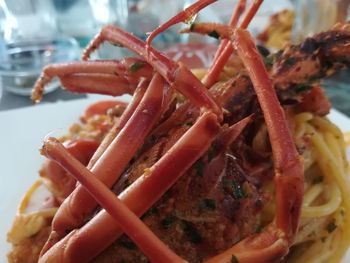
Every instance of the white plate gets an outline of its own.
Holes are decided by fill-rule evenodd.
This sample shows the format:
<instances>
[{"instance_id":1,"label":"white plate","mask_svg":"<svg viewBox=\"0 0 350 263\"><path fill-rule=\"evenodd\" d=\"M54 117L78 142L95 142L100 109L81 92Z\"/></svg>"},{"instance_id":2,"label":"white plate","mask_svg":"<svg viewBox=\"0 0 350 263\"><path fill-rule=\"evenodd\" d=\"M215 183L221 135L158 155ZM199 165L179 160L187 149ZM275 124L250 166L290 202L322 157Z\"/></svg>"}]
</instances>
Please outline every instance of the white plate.
<instances>
[{"instance_id":1,"label":"white plate","mask_svg":"<svg viewBox=\"0 0 350 263\"><path fill-rule=\"evenodd\" d=\"M69 102L63 102L47 105L39 105L22 109L0 112L0 121L1 125L0 140L0 163L1 171L0 196L0 213L1 217L0 230L0 263L7 262L6 258L6 254L10 247L6 240L6 234L10 227L14 218L16 210L22 196L38 176L37 172L43 160L38 151L41 146L43 138L52 131L54 137L65 132L70 125L76 121L87 105L104 97L98 96L92 96L87 99L76 100ZM350 131L350 119L333 109L330 116L333 121L344 131ZM350 263L350 254L347 258Z\"/></svg>"}]
</instances>

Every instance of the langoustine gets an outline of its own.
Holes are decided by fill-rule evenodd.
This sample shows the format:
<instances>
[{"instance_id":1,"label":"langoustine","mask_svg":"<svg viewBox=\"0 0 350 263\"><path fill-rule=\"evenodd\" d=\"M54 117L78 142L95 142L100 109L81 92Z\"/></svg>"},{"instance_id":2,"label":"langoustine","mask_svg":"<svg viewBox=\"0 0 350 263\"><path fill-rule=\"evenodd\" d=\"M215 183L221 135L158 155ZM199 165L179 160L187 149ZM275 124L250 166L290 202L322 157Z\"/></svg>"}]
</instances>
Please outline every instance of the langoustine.
<instances>
[{"instance_id":1,"label":"langoustine","mask_svg":"<svg viewBox=\"0 0 350 263\"><path fill-rule=\"evenodd\" d=\"M261 74L260 78L253 80L255 87L262 85L268 90L270 96L261 95L264 90L257 90L258 101L256 99L250 80L244 74L226 82L225 84L220 83L213 86L209 93L193 77L190 72L181 65L178 67L173 62L169 62L165 57L150 47L145 46L143 43L117 28L108 27L103 30L101 35L96 39L100 42L104 38L112 42L117 41L117 44L121 44L118 42L121 39L123 46L134 44L134 50L144 55L149 51L151 55L146 55L145 60L150 63L156 71L159 70L160 75L169 83L171 87L168 87L164 80L157 78L158 91L156 85L153 88L148 87L146 92L150 95L146 96L146 93L142 96L145 101L143 104L142 100L135 103L138 105L131 110L132 116L125 117L125 123L119 124L118 128L115 129L117 131L111 132L120 137L123 130L129 125L134 128L137 122L143 119L148 110L154 107L154 98L158 98L158 109L156 111L157 115L151 116L155 118L150 119L146 126L144 126L144 135L139 137L139 142L136 142L134 150L129 151L129 160L124 161L124 164L118 167L120 176L124 169L125 171L124 177L128 178L132 164L130 168L125 170L125 166L128 164L136 151L136 147L140 147L140 141L146 140L146 144L142 148L144 153L147 153L147 150L154 147L163 148L163 151L156 150L156 157L153 162L148 163L147 166L155 164L155 168L146 169L143 173L139 171L137 176L132 176L130 182L127 180L127 185L133 183L139 187L142 187L142 180L147 180L148 177L152 177L152 174L159 174L167 172L172 162L176 161L177 164L185 163L185 169L173 168L175 171L173 175L169 175L177 178L193 165L193 168L186 173L191 174L187 179L180 179L178 186L181 189L195 189L199 187L199 190L206 189L210 193L208 197L206 192L199 200L190 195L193 202L198 203L204 202L200 205L210 207L216 206L218 202L218 211L222 212L218 217L220 220L227 220L227 215L225 213L229 213L232 217L232 212L227 212L222 202L226 197L236 198L238 199L238 203L241 204L241 199L247 199L247 210L253 213L249 215L248 218L257 218L255 217L259 210L262 209L264 202L270 198L260 193L259 184L263 183L257 179L263 177L264 174L270 174L271 177L272 166L267 166L257 169L254 165L249 165L249 161L245 160L246 156L231 161L229 156L236 155L228 145L225 146L225 142L220 141L220 138L225 138L227 140L227 137L219 135L224 133L227 127L216 130L219 123L222 123L220 108L224 107L226 111L223 117L232 130L237 132L236 122L254 112L256 116L250 118L255 120L253 124L249 124L253 126L262 121L261 109L258 109L258 101L263 111L270 135L275 138L271 141L273 151L275 151L273 155L276 159L274 163L277 172L283 171L285 166L289 166L289 161L291 162L291 171L297 171L296 176L292 175L286 176L294 182L288 182L287 185L295 185L295 192L291 194L295 199L291 200L284 196L287 186L280 186L278 187L282 191L277 194L280 205L276 219L270 227L266 227L267 231L260 234L251 235L260 226L255 221L248 225L247 228L240 231L233 231L235 234L239 234L237 240L232 240L232 235L228 243L222 242L213 246L213 251L208 251L208 255L202 255L200 256L193 252L201 248L196 246L189 246L189 251L181 255L194 262L208 258L233 245L232 244L244 238L245 236L252 236L226 252L218 255L219 258L213 260L223 260L225 262L231 260L233 256L242 262L250 262L250 260L256 260L257 257L265 257L269 261L277 257L283 257L287 252L292 242L298 226L298 213L300 213L300 203L302 198L302 168L300 160L290 137L286 121L284 119L283 114L278 105L277 100L271 102L269 99L274 96L270 84L266 77L268 74L264 73L262 62L259 61L259 57L251 44L251 41L245 32L240 30L232 31L236 38L238 39L235 48L238 49L244 63L254 67L252 69L259 69L258 73L256 70L252 75ZM116 226L112 226L104 230L107 235L107 232L115 232L111 238L102 244L98 244L99 239L92 241L90 238L91 249L94 249L94 252L90 250L85 252L88 255L82 256L83 252L78 248L83 246L87 239L84 235L91 235L92 238L94 224L100 224L101 226L113 225L114 220L105 211L101 210L90 223L82 227L81 231L74 231L56 244L49 244L43 252L42 260L54 260L55 256L58 261L63 259L68 262L68 260L73 261L79 257L80 260L87 260L96 255L102 249L108 246L108 243L115 239L117 235L120 235L120 230ZM306 80L312 79L314 76L319 75L320 71L310 71L311 73L299 77L295 75L293 70L295 65L304 66L309 69L320 68L320 64L317 63L326 57L328 60L327 51L332 52L335 49L323 50L319 58L314 53L302 52L302 45L300 46L301 54L312 56L310 63L314 68L306 66L302 63L299 64L296 63L288 68L287 63L284 63L288 59L288 51L285 56L276 56L272 69L284 68L285 73L289 71L294 74L294 78L288 78L288 74L285 74L286 79L279 79L281 75L277 73L274 82L279 86L284 87L278 92L283 95L284 91L295 93L296 96L288 94L287 99L293 98L298 103L298 99L303 96L298 92L297 85L305 83ZM199 115L211 122L212 127L205 131L205 127L201 127L202 131L212 135L203 139L206 141L205 145L201 145L197 139L198 151L194 155L190 155L192 159L182 160L182 156L179 155L186 144L181 145L170 138L185 134L189 140L186 142L189 147L191 138L193 141L194 137L189 137L189 134L194 136L193 122L195 122ZM174 118L168 117L165 121L161 117L165 115L171 103L174 103L175 96L171 90L175 86L180 91L192 98L192 103L202 108L202 111L208 111L213 113L202 113L188 102L186 102L173 111L171 116L176 116ZM237 196L224 195L227 194L223 184L219 183L220 187L218 187L218 182L223 182L221 180L233 181L234 184L238 184L235 186L239 191L245 182L248 189L250 189L253 198L237 198ZM222 167L226 167L225 169L238 169L238 175L230 175L230 172L224 173L225 175L210 176L208 172L205 174L205 177L215 177L208 180L213 182L211 186L204 186L198 181L198 178L192 178L200 170L214 170L212 173L215 174L215 170L219 169L216 173L222 174ZM188 219L183 219L187 217L176 215L177 221L179 217L181 219L180 223L183 233L180 239L189 234L187 232L195 233L200 228L193 222L187 223ZM153 204L152 203L144 204L145 207L130 208L135 207L136 197L128 197L128 192L123 195L123 192L119 196L123 200L123 198L131 198L126 200L133 203L127 203L130 209L141 209L136 212L140 215ZM331 58L334 63L330 65L335 65L337 68L340 65L348 66L348 61L343 59L345 57L333 56ZM215 150L219 152L218 157L210 160L208 151L210 145L220 145ZM119 144L117 144L115 155L127 138L135 138L135 135L131 136L132 128L125 132L126 137L119 140ZM197 211L204 208L196 205L194 210L192 206L195 205L192 202L186 203L186 201L182 205L187 206L187 211L191 211L190 213L200 213L201 211ZM247 172L240 171L244 165L246 169L259 170L256 174L256 178L246 175ZM167 221L168 216L173 216L174 209L164 212L160 218L162 222ZM287 216L286 209L289 210L292 208L285 205L285 202L291 201L295 212L292 216ZM281 121L279 128L274 126L276 121L272 121L271 115L280 112L276 118ZM67 222L75 227L80 226L84 222L85 215L76 221L79 223ZM166 138L168 135L170 143L166 141L161 143L162 140L150 135L161 135ZM197 159L207 151L207 157L204 157L205 162L199 165ZM181 206L181 202L170 197L165 202L172 202ZM169 167L157 165L157 161L166 160L167 156L169 160L164 162ZM158 191L165 192L170 186L169 182L163 182L167 188L158 189ZM250 61L244 54L249 54L259 62ZM240 91L243 93L237 92L237 89L232 88L239 83L242 85ZM184 110L187 114L176 119L179 115L178 111ZM160 64L152 60L153 56L161 58ZM178 149L177 156L174 154L171 156L164 149L174 152ZM90 198L94 204L86 211L93 210L95 202L86 193L87 198ZM107 147L100 157L104 158L110 146ZM342 33L346 36L348 35L347 28L345 25ZM197 85L195 89L188 85L192 81ZM240 133L248 123L244 123L243 127L238 125ZM59 251L60 246L66 246L67 250ZM213 199L211 191L216 192L217 196ZM243 140L239 142L245 146L248 142ZM177 193L175 184L171 191ZM165 87L162 94L158 87ZM154 220L150 219L149 224L152 227ZM115 182L114 180L108 183L111 187ZM156 233L158 228L159 231L159 226L153 226ZM182 254L180 247L176 249L178 253ZM142 83L149 83L150 80L142 80ZM178 223L173 218L174 228ZM103 239L102 229L98 234ZM129 120L135 119L133 124L129 124ZM219 168L215 167L215 162L220 164ZM145 197L139 192L139 198ZM245 221L237 219L239 223L243 223ZM62 229L65 231L68 229L65 225ZM217 233L219 230L214 228L213 232ZM202 238L206 235L197 233ZM167 66L167 71L162 68L165 65ZM275 178L286 178L280 175ZM178 127L179 123L187 123ZM154 132L150 130L158 126ZM185 213L179 209L179 214ZM89 234L87 230L91 229L92 232ZM346 48L342 49L346 55ZM141 153L138 158L144 157ZM276 184L285 184L283 181ZM209 245L211 236L208 236ZM94 41L92 46L95 46L96 41ZM69 239L75 239L73 243ZM222 190L217 193L218 188ZM244 103L241 102L244 96ZM284 146L289 150L285 151ZM89 168L93 169L94 164ZM227 94L232 94L227 98ZM265 106L261 106L262 101ZM226 105L232 107L228 109ZM139 115L135 114L137 112L141 113ZM59 239L63 236L59 234ZM99 168L103 171L104 167ZM252 254L246 253L247 250ZM79 73L80 67L77 67ZM328 70L322 73L328 73ZM283 96L280 96L283 102ZM169 210L169 207L163 208ZM149 215L149 218L152 218L152 215ZM233 222L227 222L228 225ZM149 187L148 190L154 189ZM341 52L341 48L337 52ZM328 68L329 64L325 64ZM233 143L231 140L229 145ZM58 254L54 254L55 250ZM337 61L337 58L342 59ZM74 87L73 82L70 82ZM158 124L163 121L163 124ZM97 161L103 164L102 161ZM144 222L147 222L147 217ZM224 226L225 231L227 226ZM53 240L52 237L49 243ZM285 143L290 145L283 145ZM156 200L152 199L154 203ZM215 220L213 224L217 223ZM203 229L201 233L205 232ZM279 138L280 135L283 139ZM271 103L272 108L269 105ZM327 109L321 109L327 111Z\"/></svg>"}]
</instances>

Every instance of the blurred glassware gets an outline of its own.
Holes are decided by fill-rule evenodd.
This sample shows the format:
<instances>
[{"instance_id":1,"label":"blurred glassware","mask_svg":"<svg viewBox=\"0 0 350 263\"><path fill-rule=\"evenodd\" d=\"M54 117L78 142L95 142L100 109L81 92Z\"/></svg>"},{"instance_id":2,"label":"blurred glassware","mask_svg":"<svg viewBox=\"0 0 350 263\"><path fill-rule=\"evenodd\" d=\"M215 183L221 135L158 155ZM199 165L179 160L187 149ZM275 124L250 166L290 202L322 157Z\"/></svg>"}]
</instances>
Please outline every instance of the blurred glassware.
<instances>
[{"instance_id":1,"label":"blurred glassware","mask_svg":"<svg viewBox=\"0 0 350 263\"><path fill-rule=\"evenodd\" d=\"M100 25L107 24L114 24L120 27L142 39L145 40L150 32L179 12L184 8L184 0L172 1L146 0L89 0L95 20ZM176 43L183 42L184 36L176 33L180 29L180 25L176 25L157 36L152 43L157 49L165 49ZM130 54L126 49L121 49L105 43L98 51L99 56L104 59L116 58ZM107 15L104 15L108 9Z\"/></svg>"},{"instance_id":2,"label":"blurred glassware","mask_svg":"<svg viewBox=\"0 0 350 263\"><path fill-rule=\"evenodd\" d=\"M330 29L335 23L340 22L344 22L349 14L349 8L350 0L292 0L295 7L296 16L293 28L292 37L292 42L297 43L303 40L308 36Z\"/></svg>"},{"instance_id":3,"label":"blurred glassware","mask_svg":"<svg viewBox=\"0 0 350 263\"><path fill-rule=\"evenodd\" d=\"M54 12L55 21L57 25L57 31L67 36L75 38L78 42L81 48L85 47L92 37L97 33L99 28L94 18L94 14L90 5L89 6L89 1L83 0L52 0L53 6L55 13ZM107 1L105 0L100 0L101 4Z\"/></svg>"},{"instance_id":4,"label":"blurred glassware","mask_svg":"<svg viewBox=\"0 0 350 263\"><path fill-rule=\"evenodd\" d=\"M269 22L270 16L285 9L293 8L289 0L278 0L280 1L272 0L264 0L256 15L249 25L249 31L254 35L258 34ZM214 3L207 8L201 11L198 15L196 21L225 23L226 25L229 21L233 11L239 0L221 0ZM251 4L253 0L247 0L247 10ZM195 0L186 0L187 3L191 3L195 2Z\"/></svg>"},{"instance_id":5,"label":"blurred glassware","mask_svg":"<svg viewBox=\"0 0 350 263\"><path fill-rule=\"evenodd\" d=\"M15 1L7 0L2 0L0 3L1 11L4 16L1 24L3 25L0 40L0 75L3 88L7 91L21 95L29 95L34 84L44 66L51 63L75 60L77 56L77 43L74 39L68 38L57 33L55 21L53 14L53 8L50 1L43 0L19 0ZM45 91L48 92L52 91L58 87L58 82L52 82Z\"/></svg>"},{"instance_id":6,"label":"blurred glassware","mask_svg":"<svg viewBox=\"0 0 350 263\"><path fill-rule=\"evenodd\" d=\"M292 42L297 43L301 41L310 35L330 29L336 22L345 22L350 17L350 0L292 0L295 7L296 16L292 34ZM323 80L322 85L325 89L327 95L330 99L333 107L350 116L350 108L349 104L350 92L349 90L350 70L346 69L337 73L330 78Z\"/></svg>"}]
</instances>

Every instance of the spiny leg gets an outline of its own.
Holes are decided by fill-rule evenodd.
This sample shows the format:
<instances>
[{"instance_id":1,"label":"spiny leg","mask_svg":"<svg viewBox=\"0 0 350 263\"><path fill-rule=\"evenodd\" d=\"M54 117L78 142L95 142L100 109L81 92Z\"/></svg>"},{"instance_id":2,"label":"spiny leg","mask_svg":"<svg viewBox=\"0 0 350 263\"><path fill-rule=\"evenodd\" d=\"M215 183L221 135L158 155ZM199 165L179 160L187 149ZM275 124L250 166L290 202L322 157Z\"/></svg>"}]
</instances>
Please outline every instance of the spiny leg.
<instances>
[{"instance_id":1,"label":"spiny leg","mask_svg":"<svg viewBox=\"0 0 350 263\"><path fill-rule=\"evenodd\" d=\"M76 180L72 178L57 164L54 161L47 159L42 166L40 173L40 177L45 179L42 181L53 194L59 203L63 202L64 199L75 189L76 185ZM70 154L71 154L76 158L83 164L86 165L89 161L91 157L99 146L99 142L95 140L87 139L75 139L64 142L64 146Z\"/></svg>"},{"instance_id":2,"label":"spiny leg","mask_svg":"<svg viewBox=\"0 0 350 263\"><path fill-rule=\"evenodd\" d=\"M218 79L220 73L224 67L227 62L233 51L233 48L231 44L232 43L226 42L226 46L222 48L222 52L213 63L203 81L205 85L209 87L213 85ZM254 1L248 11L248 12L243 19L242 24L241 22L240 28L244 28L243 29L247 28L250 23L252 19L255 15L263 1L264 0L254 0ZM237 9L237 18L233 20L233 23L228 24L233 27L237 26L239 16L241 11L240 9L240 5L238 5L236 11Z\"/></svg>"},{"instance_id":3,"label":"spiny leg","mask_svg":"<svg viewBox=\"0 0 350 263\"><path fill-rule=\"evenodd\" d=\"M99 93L99 91L104 94L119 95L125 91L130 94L130 88L125 87L132 79L136 80L134 81L135 86L140 78L150 78L153 72L152 68L143 60L135 58L127 58L120 61L100 61L76 62L53 64L46 66L43 70L40 76L36 82L32 91L32 100L37 103L41 101L45 86L55 77L59 77L67 89L72 89L73 91ZM118 91L118 84L122 86L121 91ZM107 91L110 86L111 92ZM133 67L136 63L137 67Z\"/></svg>"},{"instance_id":4,"label":"spiny leg","mask_svg":"<svg viewBox=\"0 0 350 263\"><path fill-rule=\"evenodd\" d=\"M132 99L127 106L119 120L116 122L114 124L109 131L102 141L100 145L92 157L87 167L89 169L93 167L97 161L102 155L103 153L112 142L131 117L135 111L140 102L144 95L149 84L149 80L141 80L133 95Z\"/></svg>"},{"instance_id":5,"label":"spiny leg","mask_svg":"<svg viewBox=\"0 0 350 263\"><path fill-rule=\"evenodd\" d=\"M213 65L209 70L208 74L204 77L204 84L209 87L216 82L219 74L226 63L228 59L232 53L232 47L228 40L223 40L215 56L219 58L219 62L215 58ZM147 44L148 46L157 35L173 25L187 20L202 9L215 1L198 1L177 15L166 22L151 33L147 40ZM234 27L236 26L241 15L245 11L246 0L240 0L235 9L230 21L229 25ZM263 0L254 1L248 13L242 23L243 28L247 27L252 18L255 14ZM219 55L222 51L224 55ZM192 28L195 24L192 24L191 27Z\"/></svg>"},{"instance_id":6,"label":"spiny leg","mask_svg":"<svg viewBox=\"0 0 350 263\"><path fill-rule=\"evenodd\" d=\"M289 242L292 242L298 227L300 215L300 211L303 193L303 183L304 179L302 159L298 153L289 128L283 111L261 57L252 39L247 31L241 30L235 30L233 37L234 45L248 72L253 83L258 100L263 112L269 135L272 148L275 171L276 197L276 226L285 233Z\"/></svg>"},{"instance_id":7,"label":"spiny leg","mask_svg":"<svg viewBox=\"0 0 350 263\"><path fill-rule=\"evenodd\" d=\"M218 133L219 129L216 115L212 113L204 113L197 121L160 160L123 192L119 196L120 200L126 204L136 215L140 216L150 208L195 162L201 156L205 153ZM122 234L122 231L117 225L113 224L113 220L108 213L102 211L80 229L73 232L60 241L42 256L42 261L60 259L66 262L86 262L98 254Z\"/></svg>"},{"instance_id":8,"label":"spiny leg","mask_svg":"<svg viewBox=\"0 0 350 263\"><path fill-rule=\"evenodd\" d=\"M132 158L144 140L167 107L168 98L172 96L169 86L165 82L159 74L155 74L143 98L128 121L97 161L91 168L96 177L109 187L118 179L125 167ZM80 226L95 207L96 203L87 191L79 185L62 204L54 217L52 224L52 231L49 239L42 251L42 254L71 230Z\"/></svg>"},{"instance_id":9,"label":"spiny leg","mask_svg":"<svg viewBox=\"0 0 350 263\"><path fill-rule=\"evenodd\" d=\"M89 170L70 154L58 140L54 138L48 138L44 143L41 151L43 155L56 162L78 181L111 216L115 221L115 222L139 247L152 262L169 262L176 263L185 261L178 256L170 249L133 213L118 198L113 192L93 175Z\"/></svg>"},{"instance_id":10,"label":"spiny leg","mask_svg":"<svg viewBox=\"0 0 350 263\"><path fill-rule=\"evenodd\" d=\"M198 12L214 2L219 1L217 0L202 0L196 2L185 9L170 19L153 31L151 33L148 37L146 41L146 45L150 45L154 38L161 33L172 26L181 22L187 22L187 21L192 19Z\"/></svg>"},{"instance_id":11,"label":"spiny leg","mask_svg":"<svg viewBox=\"0 0 350 263\"><path fill-rule=\"evenodd\" d=\"M292 137L282 108L279 102L271 81L266 70L262 59L253 41L248 32L241 29L236 29L233 34L232 39L234 47L242 60L249 74L262 110L267 127L273 154L275 177L276 201L276 214L273 222L262 233L251 236L243 240L236 245L220 254L207 261L208 262L228 262L233 255L237 258L239 262L255 262L257 258L264 262L268 262L280 259L288 252L289 247L293 242L298 228L303 194L304 174L302 161L297 151Z\"/></svg>"},{"instance_id":12,"label":"spiny leg","mask_svg":"<svg viewBox=\"0 0 350 263\"><path fill-rule=\"evenodd\" d=\"M246 6L246 0L239 0L234 10L228 25L234 27L238 24L239 19L245 10ZM213 60L212 65L216 63L215 62L224 49L226 45L228 42L229 41L225 39L223 40L222 40L216 52Z\"/></svg>"},{"instance_id":13,"label":"spiny leg","mask_svg":"<svg viewBox=\"0 0 350 263\"><path fill-rule=\"evenodd\" d=\"M211 95L203 84L191 72L191 71L181 64L179 65L151 46L147 47L145 43L133 35L115 26L106 26L101 31L90 43L83 53L83 59L87 60L92 52L95 50L105 41L112 42L110 43L121 45L128 48L145 59L148 63L152 65L156 71L164 77L171 86L187 97L188 97L191 102L198 107L209 109L219 116L220 120L222 117L221 109L213 99Z\"/></svg>"},{"instance_id":14,"label":"spiny leg","mask_svg":"<svg viewBox=\"0 0 350 263\"><path fill-rule=\"evenodd\" d=\"M59 78L63 87L71 92L97 94L115 96L119 96L125 94L133 94L135 87L128 82L125 78L107 74L95 74L91 75L85 74L74 74L67 76L63 76Z\"/></svg>"},{"instance_id":15,"label":"spiny leg","mask_svg":"<svg viewBox=\"0 0 350 263\"><path fill-rule=\"evenodd\" d=\"M173 62L156 50L150 47L151 53L156 59L149 59L150 64L152 65L164 75L171 84L182 91L191 98L194 103L204 108L210 108L221 118L221 110L208 92L198 79L186 68ZM98 46L105 38L113 43L121 44L127 46L140 55L146 54L145 43L126 32L116 27L107 26L102 30L100 35L98 35L84 54L86 55L89 51ZM62 235L66 233L67 227L69 230L73 226L79 226L82 222L86 215L82 213L83 208L77 208L77 210L70 209L71 205L70 201L66 202L62 205L53 222L53 226L64 231L53 231L50 240L51 244L58 241ZM107 171L110 166L110 161L107 163L105 159L110 160L109 157L104 158L104 155L111 156L108 149L116 149L114 142L110 145L94 167L106 167L103 170ZM65 200L73 199L72 203L77 204L80 199L75 196L76 191L74 191L70 197ZM88 194L84 194L84 198L81 200L91 199ZM49 244L44 248L43 253L52 245ZM131 129L130 134L134 134L135 129ZM78 214L74 216L68 216L73 214L77 211ZM135 134L135 138L140 138L139 134ZM125 154L119 160L125 160ZM87 210L90 211L93 207L89 206ZM116 139L121 138L120 133ZM117 150L119 153L124 151ZM56 218L61 219L56 221ZM170 95L168 90L168 96ZM143 122L139 122L141 125ZM154 104L148 106L150 107ZM119 172L116 176L120 174ZM106 177L111 178L106 175ZM92 199L92 204L94 204Z\"/></svg>"},{"instance_id":16,"label":"spiny leg","mask_svg":"<svg viewBox=\"0 0 350 263\"><path fill-rule=\"evenodd\" d=\"M212 64L204 78L203 81L207 87L211 86L216 82L220 72L221 72L222 68L218 66L217 65L217 61L221 55L225 50L227 46L231 46L231 45L227 39L223 39L220 44L215 54ZM234 27L238 24L239 19L244 11L245 11L246 5L246 0L240 0L236 6L233 13L228 25Z\"/></svg>"}]
</instances>

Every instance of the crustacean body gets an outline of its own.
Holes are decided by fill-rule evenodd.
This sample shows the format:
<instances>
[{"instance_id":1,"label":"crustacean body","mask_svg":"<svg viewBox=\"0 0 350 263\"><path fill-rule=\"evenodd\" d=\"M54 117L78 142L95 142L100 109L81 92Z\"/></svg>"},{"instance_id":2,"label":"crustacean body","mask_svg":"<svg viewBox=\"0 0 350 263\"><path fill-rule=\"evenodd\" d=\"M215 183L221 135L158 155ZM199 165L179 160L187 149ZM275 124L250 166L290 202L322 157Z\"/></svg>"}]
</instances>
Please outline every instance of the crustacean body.
<instances>
[{"instance_id":1,"label":"crustacean body","mask_svg":"<svg viewBox=\"0 0 350 263\"><path fill-rule=\"evenodd\" d=\"M151 262L200 262L271 262L282 259L288 252L298 230L303 194L303 162L297 150L291 134L286 113L279 103L293 99L294 103L299 103L308 91L298 89L299 85L326 74L332 69L349 65L347 47L337 49L337 41L331 47L321 42L328 38L321 35L311 38L300 45L287 49L281 54L270 57L270 65L263 60L246 28L262 1L255 1L240 25L236 27L240 16L245 8L245 1L240 1L228 26L216 25L196 25L190 30L208 33L215 31L220 36L227 39L221 44L213 65L202 82L194 76L187 67L171 60L151 46L151 38L173 24L185 20L214 1L197 2L155 31L145 43L123 30L113 26L106 26L86 49L82 59L87 60L90 53L105 41L128 48L142 58L128 58L121 61L87 61L46 67L33 92L33 101L39 101L45 84L53 77L59 77L62 83L68 90L116 95L127 93L133 94L133 99L107 133L86 168L55 139L49 138L44 143L42 154L56 162L80 183L62 203L52 222L52 232L40 255L39 262L84 262L105 257L101 253L114 242L117 244L131 242L124 236L117 240L125 232ZM253 231L260 225L253 219L272 196L264 195L259 187L265 181L273 179L275 187L276 215L271 222L258 231ZM249 137L248 127L261 126L266 125L270 146L265 149L273 157L251 152L249 139L239 139L244 132ZM245 67L237 76L224 82L217 82L219 74L234 50ZM309 89L326 102L314 105L312 110L325 113L330 109L322 92L317 92L318 87L310 85ZM323 34L338 34L338 40L349 42L349 25ZM144 256L137 252L125 256L131 260L145 260ZM210 236L215 233L222 237L220 241L210 242ZM292 51L295 58L292 64L285 63L290 57ZM175 240L173 229L177 226L181 228ZM254 156L254 161L244 161L247 155ZM206 254L199 254L202 245L206 248ZM185 236L194 242L188 245L184 240ZM242 193L243 188L249 192L249 197ZM164 237L165 241L158 238L157 233ZM181 102L182 95L189 100ZM273 164L263 165L269 159ZM235 222L228 220L235 216ZM99 204L103 209L96 210ZM106 251L107 256L113 248Z\"/></svg>"}]
</instances>

